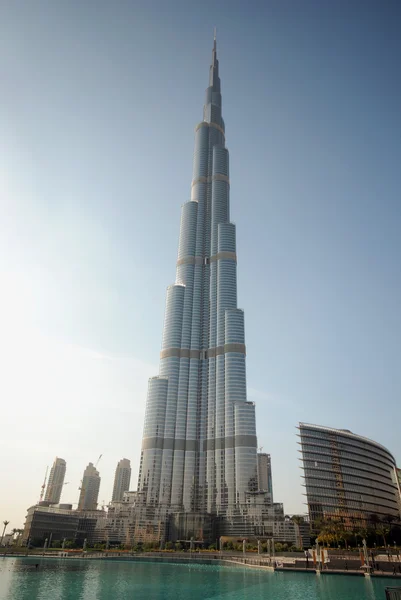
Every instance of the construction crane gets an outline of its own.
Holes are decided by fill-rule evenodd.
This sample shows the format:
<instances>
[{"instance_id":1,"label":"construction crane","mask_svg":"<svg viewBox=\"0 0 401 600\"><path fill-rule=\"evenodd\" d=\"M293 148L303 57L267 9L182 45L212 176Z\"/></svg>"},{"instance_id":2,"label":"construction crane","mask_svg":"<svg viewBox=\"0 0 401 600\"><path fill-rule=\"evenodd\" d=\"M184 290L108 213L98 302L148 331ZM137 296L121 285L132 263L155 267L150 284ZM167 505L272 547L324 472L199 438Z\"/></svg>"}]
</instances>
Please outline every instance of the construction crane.
<instances>
[{"instance_id":1,"label":"construction crane","mask_svg":"<svg viewBox=\"0 0 401 600\"><path fill-rule=\"evenodd\" d=\"M45 475L43 483L41 487L40 498L39 497L39 502L42 502L43 500L44 493L46 485L48 469L49 468L47 465Z\"/></svg>"},{"instance_id":2,"label":"construction crane","mask_svg":"<svg viewBox=\"0 0 401 600\"><path fill-rule=\"evenodd\" d=\"M65 483L61 483L48 485L48 489L47 492L49 492L53 490L54 488L63 487L63 486L68 484L71 482L63 482Z\"/></svg>"},{"instance_id":3,"label":"construction crane","mask_svg":"<svg viewBox=\"0 0 401 600\"><path fill-rule=\"evenodd\" d=\"M95 468L97 468L98 465L100 460L101 460L101 459L103 455L101 454L100 454L95 464Z\"/></svg>"}]
</instances>

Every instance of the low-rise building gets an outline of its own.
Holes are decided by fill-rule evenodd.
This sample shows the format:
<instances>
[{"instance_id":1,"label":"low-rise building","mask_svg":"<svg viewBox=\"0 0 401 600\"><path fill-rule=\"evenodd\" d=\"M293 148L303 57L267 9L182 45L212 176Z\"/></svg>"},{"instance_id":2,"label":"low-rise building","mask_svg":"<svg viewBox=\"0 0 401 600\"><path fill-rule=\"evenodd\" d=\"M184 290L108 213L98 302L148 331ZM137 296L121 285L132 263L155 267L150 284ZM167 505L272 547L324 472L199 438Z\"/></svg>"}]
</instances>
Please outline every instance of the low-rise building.
<instances>
[{"instance_id":1,"label":"low-rise building","mask_svg":"<svg viewBox=\"0 0 401 600\"><path fill-rule=\"evenodd\" d=\"M98 522L106 518L106 512L101 510L85 511L73 510L71 504L49 505L43 502L38 505L33 506L28 509L24 529L22 536L22 545L44 545L47 539L49 545L57 541L61 544L64 539L75 542L82 542L86 539L88 544L98 540L95 533L98 527Z\"/></svg>"},{"instance_id":2,"label":"low-rise building","mask_svg":"<svg viewBox=\"0 0 401 600\"><path fill-rule=\"evenodd\" d=\"M59 508L56 506L43 506L43 504L33 506L28 509L22 540L23 545L33 544L34 545L44 545L47 538L48 542L61 541L65 538L69 540L75 540L79 521L79 515L77 511L73 511L71 504L69 508Z\"/></svg>"},{"instance_id":3,"label":"low-rise building","mask_svg":"<svg viewBox=\"0 0 401 600\"><path fill-rule=\"evenodd\" d=\"M305 518L296 515L292 517L286 516L282 519L276 519L273 523L273 536L275 541L289 544L298 548L306 548L310 547L310 524Z\"/></svg>"},{"instance_id":4,"label":"low-rise building","mask_svg":"<svg viewBox=\"0 0 401 600\"><path fill-rule=\"evenodd\" d=\"M13 545L14 541L14 534L12 533L7 533L9 534L5 534L2 539L2 546L5 547Z\"/></svg>"}]
</instances>

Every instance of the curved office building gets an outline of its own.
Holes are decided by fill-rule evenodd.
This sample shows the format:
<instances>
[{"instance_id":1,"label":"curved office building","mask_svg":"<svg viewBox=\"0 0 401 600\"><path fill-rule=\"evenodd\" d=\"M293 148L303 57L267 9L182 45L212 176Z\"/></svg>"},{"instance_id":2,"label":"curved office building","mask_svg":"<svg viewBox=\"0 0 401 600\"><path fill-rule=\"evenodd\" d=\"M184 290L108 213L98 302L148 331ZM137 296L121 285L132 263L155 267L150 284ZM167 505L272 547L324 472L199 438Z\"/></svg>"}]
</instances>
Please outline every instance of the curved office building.
<instances>
[{"instance_id":1,"label":"curved office building","mask_svg":"<svg viewBox=\"0 0 401 600\"><path fill-rule=\"evenodd\" d=\"M398 520L400 516L399 490L396 478L396 465L394 457L386 448L376 442L353 433L347 430L341 430L315 425L299 423L299 433L308 508L311 522L321 519L333 518L342 520L346 527L367 526L372 520L372 515L382 518L390 515Z\"/></svg>"},{"instance_id":2,"label":"curved office building","mask_svg":"<svg viewBox=\"0 0 401 600\"><path fill-rule=\"evenodd\" d=\"M168 287L159 374L149 382L138 486L146 505L176 511L220 514L235 506L245 505L247 493L257 489L257 446L254 403L247 401L246 391L244 312L237 307L237 274L236 227L230 220L230 203L229 154L225 144L225 125L222 116L222 99L215 39L202 120L195 128L195 142L190 200L182 206L175 284Z\"/></svg>"}]
</instances>

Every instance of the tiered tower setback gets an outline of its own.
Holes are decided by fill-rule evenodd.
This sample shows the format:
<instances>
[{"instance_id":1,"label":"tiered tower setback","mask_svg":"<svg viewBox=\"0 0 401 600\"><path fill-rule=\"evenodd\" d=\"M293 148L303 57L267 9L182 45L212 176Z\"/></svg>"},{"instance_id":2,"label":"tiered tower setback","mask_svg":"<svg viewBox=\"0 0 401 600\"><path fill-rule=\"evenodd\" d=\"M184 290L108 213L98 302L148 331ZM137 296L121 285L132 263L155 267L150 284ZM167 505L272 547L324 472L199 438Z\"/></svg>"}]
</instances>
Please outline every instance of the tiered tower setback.
<instances>
[{"instance_id":1,"label":"tiered tower setback","mask_svg":"<svg viewBox=\"0 0 401 600\"><path fill-rule=\"evenodd\" d=\"M246 493L257 489L257 445L254 404L247 401L246 384L244 313L237 306L237 273L236 228L230 220L230 203L229 154L225 144L225 125L222 116L222 99L215 38L209 80L203 112L203 120L195 129L195 142L191 199L182 206L180 232L175 282L167 290L167 295L159 374L149 380L138 487L144 495L147 506L163 507L177 511L219 514L246 502Z\"/></svg>"}]
</instances>

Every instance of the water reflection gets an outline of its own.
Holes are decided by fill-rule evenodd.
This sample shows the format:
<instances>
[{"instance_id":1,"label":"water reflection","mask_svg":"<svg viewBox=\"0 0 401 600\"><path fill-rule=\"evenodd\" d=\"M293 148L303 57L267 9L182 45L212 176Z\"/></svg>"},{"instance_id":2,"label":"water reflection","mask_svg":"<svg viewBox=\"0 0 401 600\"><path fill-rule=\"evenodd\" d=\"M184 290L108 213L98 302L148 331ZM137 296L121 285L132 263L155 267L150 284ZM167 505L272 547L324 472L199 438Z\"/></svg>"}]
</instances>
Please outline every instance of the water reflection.
<instances>
[{"instance_id":1,"label":"water reflection","mask_svg":"<svg viewBox=\"0 0 401 600\"><path fill-rule=\"evenodd\" d=\"M82 600L99 600L100 582L101 572L98 567L95 561L88 561L87 567L84 572L83 577L83 582L81 579L80 592L77 598L82 598Z\"/></svg>"},{"instance_id":2,"label":"water reflection","mask_svg":"<svg viewBox=\"0 0 401 600\"><path fill-rule=\"evenodd\" d=\"M328 575L317 576L311 573L274 573L238 567L226 567L199 565L177 565L160 562L127 562L123 561L26 558L19 559L7 558L0 561L0 600L126 600L131 597L138 600L238 600L248 599L259 600L383 600L386 585L398 585L399 581L383 579L371 579L360 577Z\"/></svg>"},{"instance_id":3,"label":"water reflection","mask_svg":"<svg viewBox=\"0 0 401 600\"><path fill-rule=\"evenodd\" d=\"M1 580L0 588L0 592L5 595L8 594L13 580L13 572L12 574L13 567L10 561L3 556L0 560L0 582Z\"/></svg>"}]
</instances>

